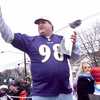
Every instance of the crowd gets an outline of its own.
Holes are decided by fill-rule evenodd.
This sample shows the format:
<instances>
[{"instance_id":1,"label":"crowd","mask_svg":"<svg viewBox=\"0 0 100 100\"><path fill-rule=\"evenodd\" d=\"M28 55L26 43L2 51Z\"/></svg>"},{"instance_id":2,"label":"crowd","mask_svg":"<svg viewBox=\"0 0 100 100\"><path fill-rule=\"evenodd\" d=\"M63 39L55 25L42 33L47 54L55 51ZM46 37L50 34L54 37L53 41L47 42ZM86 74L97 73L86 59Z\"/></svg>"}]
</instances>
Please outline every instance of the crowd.
<instances>
[{"instance_id":1,"label":"crowd","mask_svg":"<svg viewBox=\"0 0 100 100\"><path fill-rule=\"evenodd\" d=\"M24 79L18 80L13 81L9 83L7 84L9 85L4 85L4 84L0 86L0 100L31 100L31 99L30 95L31 97L31 81L29 77ZM29 97L29 98L25 98L28 97Z\"/></svg>"},{"instance_id":2,"label":"crowd","mask_svg":"<svg viewBox=\"0 0 100 100\"><path fill-rule=\"evenodd\" d=\"M73 96L74 100L99 100L100 98L100 96L96 96L98 95L94 94L95 90L95 82L93 74L91 65L87 62L82 62L80 65L80 72L79 72L75 81L73 85L74 89L73 90ZM20 81L16 80L10 81L8 85L1 85L0 88L0 100L32 100L32 94L31 87L32 89L31 80L29 77L26 78L18 80Z\"/></svg>"}]
</instances>

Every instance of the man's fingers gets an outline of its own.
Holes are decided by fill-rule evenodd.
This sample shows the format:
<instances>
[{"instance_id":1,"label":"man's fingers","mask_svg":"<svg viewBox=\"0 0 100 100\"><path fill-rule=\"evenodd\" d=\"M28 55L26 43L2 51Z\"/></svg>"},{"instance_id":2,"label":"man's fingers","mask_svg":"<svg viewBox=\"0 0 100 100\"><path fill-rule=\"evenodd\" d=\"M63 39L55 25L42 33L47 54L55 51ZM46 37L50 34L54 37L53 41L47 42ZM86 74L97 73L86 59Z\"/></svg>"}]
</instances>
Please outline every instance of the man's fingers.
<instances>
[{"instance_id":1,"label":"man's fingers","mask_svg":"<svg viewBox=\"0 0 100 100\"><path fill-rule=\"evenodd\" d=\"M75 31L74 34L71 35L71 38L74 45L76 42L77 34Z\"/></svg>"}]
</instances>

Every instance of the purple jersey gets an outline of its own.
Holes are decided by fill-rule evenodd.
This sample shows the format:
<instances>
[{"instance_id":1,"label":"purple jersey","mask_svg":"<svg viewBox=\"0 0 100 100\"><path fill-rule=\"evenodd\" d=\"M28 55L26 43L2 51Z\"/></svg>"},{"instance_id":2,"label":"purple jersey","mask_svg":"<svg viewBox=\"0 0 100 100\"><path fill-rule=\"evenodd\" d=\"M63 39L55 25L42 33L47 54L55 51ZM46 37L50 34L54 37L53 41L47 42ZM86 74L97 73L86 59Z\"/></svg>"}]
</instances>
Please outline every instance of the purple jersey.
<instances>
[{"instance_id":1,"label":"purple jersey","mask_svg":"<svg viewBox=\"0 0 100 100\"><path fill-rule=\"evenodd\" d=\"M29 56L31 60L31 69L33 84L33 89L32 93L33 95L42 96L55 96L61 93L65 93L66 94L71 92L72 91L70 87L69 89L69 68L67 58L68 60L68 56L61 53L60 50L60 43L63 37L58 35L53 34L50 39L49 39L45 37L40 35L41 36L28 36L24 34L17 33L16 32L15 37L12 43L13 46L27 53Z\"/></svg>"}]
</instances>

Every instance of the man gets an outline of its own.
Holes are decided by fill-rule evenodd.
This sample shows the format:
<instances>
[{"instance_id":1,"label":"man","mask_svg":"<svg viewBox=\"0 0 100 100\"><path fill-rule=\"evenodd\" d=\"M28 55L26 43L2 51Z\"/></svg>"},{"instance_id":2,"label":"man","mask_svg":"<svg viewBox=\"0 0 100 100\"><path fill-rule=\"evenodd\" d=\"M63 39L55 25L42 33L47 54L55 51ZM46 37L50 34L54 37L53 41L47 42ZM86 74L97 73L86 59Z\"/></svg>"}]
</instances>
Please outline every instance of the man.
<instances>
[{"instance_id":1,"label":"man","mask_svg":"<svg viewBox=\"0 0 100 100\"><path fill-rule=\"evenodd\" d=\"M6 42L11 43L14 47L19 49L23 51L29 55L31 62L31 69L33 85L32 94L32 100L73 100L72 95L72 91L69 80L70 75L69 66L69 61L70 55L64 54L61 51L60 44L63 39L63 36L61 36L53 34L53 30L54 28L52 24L49 20L41 18L34 21L36 22L33 23L37 24L38 28L39 36L28 36L24 34L18 33L13 34L9 27L6 25L2 17L2 13L0 16L0 29L1 35ZM76 35L72 35L72 41L74 45L73 44L73 49L75 49Z\"/></svg>"}]
</instances>

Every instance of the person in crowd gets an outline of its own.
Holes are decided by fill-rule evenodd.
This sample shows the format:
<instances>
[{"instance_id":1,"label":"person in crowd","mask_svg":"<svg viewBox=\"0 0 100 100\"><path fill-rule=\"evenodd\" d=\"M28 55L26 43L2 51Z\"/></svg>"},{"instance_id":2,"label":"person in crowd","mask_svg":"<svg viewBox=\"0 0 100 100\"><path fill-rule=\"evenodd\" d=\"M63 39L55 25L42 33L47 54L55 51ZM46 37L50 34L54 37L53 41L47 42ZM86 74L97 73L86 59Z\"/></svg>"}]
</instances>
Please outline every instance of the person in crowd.
<instances>
[{"instance_id":1,"label":"person in crowd","mask_svg":"<svg viewBox=\"0 0 100 100\"><path fill-rule=\"evenodd\" d=\"M51 21L47 19L43 18L36 19L34 22L37 26L38 28L39 35L35 36L28 36L27 34L17 33L13 33L9 27L8 27L3 18L1 11L0 12L0 29L1 35L4 40L9 43L16 48L17 48L26 53L29 55L31 62L32 83L32 100L73 100L72 89L69 78L70 76L70 68L69 59L73 57L73 55L69 55L67 52L66 54L61 51L61 49L63 49L60 45L60 44L62 41L64 39L62 35L58 35L53 33L54 29L54 27ZM79 48L76 41L77 34L73 34L70 39L72 40L72 46L73 44L72 53L76 58L79 57ZM68 44L63 44L63 48L66 45L70 45Z\"/></svg>"},{"instance_id":2,"label":"person in crowd","mask_svg":"<svg viewBox=\"0 0 100 100\"><path fill-rule=\"evenodd\" d=\"M25 79L21 79L20 82L20 95L19 93L20 97L20 100L31 100L30 96L31 90L31 85L30 78L29 77L25 77ZM25 98L22 98L23 97Z\"/></svg>"},{"instance_id":3,"label":"person in crowd","mask_svg":"<svg viewBox=\"0 0 100 100\"><path fill-rule=\"evenodd\" d=\"M89 63L87 62L82 62L81 67L81 72L79 74L77 81L77 92L78 100L90 100L89 94L93 94L94 92L94 80L91 74L91 67Z\"/></svg>"},{"instance_id":4,"label":"person in crowd","mask_svg":"<svg viewBox=\"0 0 100 100\"><path fill-rule=\"evenodd\" d=\"M8 86L6 85L2 85L4 84L0 85L0 100L8 100L7 94L8 90Z\"/></svg>"},{"instance_id":5,"label":"person in crowd","mask_svg":"<svg viewBox=\"0 0 100 100\"><path fill-rule=\"evenodd\" d=\"M13 100L19 100L19 95L21 91L20 90L20 85L19 81L15 81L11 83L8 85L8 92L7 93L9 98L7 99L10 100L12 99Z\"/></svg>"}]
</instances>

